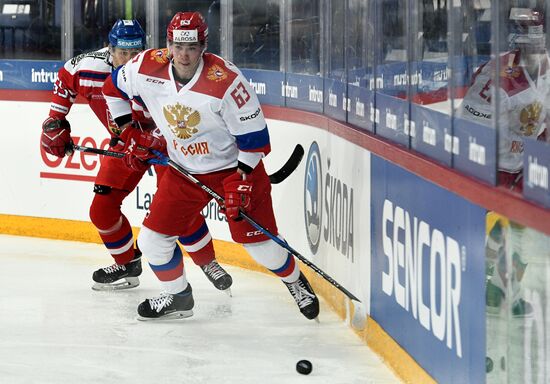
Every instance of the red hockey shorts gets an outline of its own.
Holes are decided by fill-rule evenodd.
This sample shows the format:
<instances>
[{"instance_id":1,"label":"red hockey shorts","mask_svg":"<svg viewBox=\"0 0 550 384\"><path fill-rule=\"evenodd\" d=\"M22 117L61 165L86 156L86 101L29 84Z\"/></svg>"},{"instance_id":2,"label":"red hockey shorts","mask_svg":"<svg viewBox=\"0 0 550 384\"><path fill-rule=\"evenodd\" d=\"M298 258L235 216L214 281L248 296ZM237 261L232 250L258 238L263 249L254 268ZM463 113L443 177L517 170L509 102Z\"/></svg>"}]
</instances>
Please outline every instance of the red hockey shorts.
<instances>
[{"instance_id":1,"label":"red hockey shorts","mask_svg":"<svg viewBox=\"0 0 550 384\"><path fill-rule=\"evenodd\" d=\"M146 171L136 171L126 166L123 160L119 158L104 156L94 184L108 186L114 189L118 189L130 192L134 190ZM168 166L156 166L155 164L154 168L157 175L157 186L159 185L159 181L163 174L167 170Z\"/></svg>"},{"instance_id":2,"label":"red hockey shorts","mask_svg":"<svg viewBox=\"0 0 550 384\"><path fill-rule=\"evenodd\" d=\"M185 233L189 233L190 227L212 197L176 170L170 168L164 173L150 208L150 212L142 224L150 229L163 234L175 236ZM271 193L271 184L261 161L251 174L253 189L250 208L247 212L254 220L274 234L278 234L277 228L272 206ZM238 243L253 243L267 240L270 238L257 230L244 220L238 221L228 220L230 232L234 241ZM233 168L206 174L197 174L193 176L222 196L224 196L222 180L237 171Z\"/></svg>"}]
</instances>

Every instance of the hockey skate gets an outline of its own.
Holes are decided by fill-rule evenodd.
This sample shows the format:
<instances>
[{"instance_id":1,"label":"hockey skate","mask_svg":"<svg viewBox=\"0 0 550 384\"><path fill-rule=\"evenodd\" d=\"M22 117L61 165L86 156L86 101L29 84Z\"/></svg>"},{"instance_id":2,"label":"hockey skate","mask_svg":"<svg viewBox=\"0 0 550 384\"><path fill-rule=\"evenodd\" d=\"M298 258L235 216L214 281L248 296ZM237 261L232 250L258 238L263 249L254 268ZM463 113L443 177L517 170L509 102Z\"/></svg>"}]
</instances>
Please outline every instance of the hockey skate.
<instances>
[{"instance_id":1,"label":"hockey skate","mask_svg":"<svg viewBox=\"0 0 550 384\"><path fill-rule=\"evenodd\" d=\"M139 280L138 276L142 274L141 257L141 251L135 250L134 258L127 264L122 265L116 264L95 271L92 277L95 283L92 287L93 290L102 291L109 291L127 289L139 286Z\"/></svg>"},{"instance_id":2,"label":"hockey skate","mask_svg":"<svg viewBox=\"0 0 550 384\"><path fill-rule=\"evenodd\" d=\"M144 321L155 320L162 320L181 319L193 316L192 308L194 307L194 302L191 285L189 283L187 287L181 294L171 294L164 292L158 297L147 299L138 306L138 320Z\"/></svg>"},{"instance_id":3,"label":"hockey skate","mask_svg":"<svg viewBox=\"0 0 550 384\"><path fill-rule=\"evenodd\" d=\"M285 283L285 284L292 295L297 304L299 308L301 313L307 318L311 320L317 318L319 313L319 302L313 290L305 276L301 271L298 280L292 283Z\"/></svg>"},{"instance_id":4,"label":"hockey skate","mask_svg":"<svg viewBox=\"0 0 550 384\"><path fill-rule=\"evenodd\" d=\"M209 280L214 285L216 289L221 290L225 292L230 296L232 296L230 288L232 284L232 278L219 264L216 260L212 260L210 263L200 267L201 269Z\"/></svg>"}]
</instances>

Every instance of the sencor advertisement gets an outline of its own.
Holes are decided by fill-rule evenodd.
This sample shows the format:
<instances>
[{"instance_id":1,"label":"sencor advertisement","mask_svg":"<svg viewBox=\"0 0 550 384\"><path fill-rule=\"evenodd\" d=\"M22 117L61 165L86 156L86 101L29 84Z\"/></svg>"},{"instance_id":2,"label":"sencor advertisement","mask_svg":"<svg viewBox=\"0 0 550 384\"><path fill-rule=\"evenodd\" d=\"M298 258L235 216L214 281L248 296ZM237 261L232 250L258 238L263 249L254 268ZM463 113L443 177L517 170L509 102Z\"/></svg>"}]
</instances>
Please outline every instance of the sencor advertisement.
<instances>
[{"instance_id":1,"label":"sencor advertisement","mask_svg":"<svg viewBox=\"0 0 550 384\"><path fill-rule=\"evenodd\" d=\"M374 155L371 157L372 189L372 242L373 248L371 294L371 315L437 382L468 383L482 383L485 379L485 305L482 293L485 288L485 263L483 255L485 228L485 210Z\"/></svg>"}]
</instances>

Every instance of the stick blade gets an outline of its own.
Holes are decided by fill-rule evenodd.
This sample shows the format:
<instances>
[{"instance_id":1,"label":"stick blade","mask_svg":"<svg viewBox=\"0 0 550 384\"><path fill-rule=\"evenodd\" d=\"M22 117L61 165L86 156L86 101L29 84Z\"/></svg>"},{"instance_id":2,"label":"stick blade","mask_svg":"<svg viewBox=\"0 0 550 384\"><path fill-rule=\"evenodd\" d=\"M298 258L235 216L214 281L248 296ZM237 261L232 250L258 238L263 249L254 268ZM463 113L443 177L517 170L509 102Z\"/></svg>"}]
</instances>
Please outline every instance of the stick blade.
<instances>
[{"instance_id":1,"label":"stick blade","mask_svg":"<svg viewBox=\"0 0 550 384\"><path fill-rule=\"evenodd\" d=\"M269 176L271 184L277 184L283 181L297 168L301 161L303 157L305 152L301 144L297 144L287 162L277 171L273 174Z\"/></svg>"}]
</instances>

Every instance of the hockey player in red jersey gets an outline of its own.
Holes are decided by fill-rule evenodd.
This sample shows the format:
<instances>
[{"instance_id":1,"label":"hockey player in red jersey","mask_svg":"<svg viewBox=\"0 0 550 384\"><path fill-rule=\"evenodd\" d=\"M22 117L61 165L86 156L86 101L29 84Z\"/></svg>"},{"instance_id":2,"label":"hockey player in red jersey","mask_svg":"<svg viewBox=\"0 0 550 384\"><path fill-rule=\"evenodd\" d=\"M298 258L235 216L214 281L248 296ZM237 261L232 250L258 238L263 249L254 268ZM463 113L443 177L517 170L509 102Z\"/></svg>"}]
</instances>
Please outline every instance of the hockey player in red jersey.
<instances>
[{"instance_id":1,"label":"hockey player in red jersey","mask_svg":"<svg viewBox=\"0 0 550 384\"><path fill-rule=\"evenodd\" d=\"M143 52L130 62L114 71L111 79L107 80L103 89L110 110L118 125L130 122L131 110L127 100L143 100L166 141L169 158L186 169L202 182L225 197L225 210L233 240L242 244L255 260L278 275L288 288L304 316L310 319L317 318L319 311L319 301L292 255L239 217L239 209L243 210L274 234L278 233L271 200L271 186L261 159L271 151L267 126L256 94L240 71L232 63L207 52L208 27L199 12L178 12L167 27L167 49L153 49ZM145 219L137 242L159 280L165 293L141 303L138 308L139 319L178 318L191 316L194 304L191 286L187 281L181 253L175 243L181 228L189 228L211 198L207 193L170 167L161 180L150 208L150 214ZM129 127L131 147L126 150L137 162L146 161L154 156L148 148L159 148L160 142L148 134Z\"/></svg>"},{"instance_id":2,"label":"hockey player in red jersey","mask_svg":"<svg viewBox=\"0 0 550 384\"><path fill-rule=\"evenodd\" d=\"M109 34L109 47L80 55L68 61L60 70L54 87L49 116L44 122L41 143L43 150L58 157L72 154L72 142L70 134L70 125L66 118L77 95L83 96L92 110L109 132L115 150L123 149L123 143L119 139L120 131L109 113L101 90L104 82L110 75L112 71L134 57L145 48L145 34L137 20L117 20ZM93 289L106 290L132 288L140 284L138 277L141 273L141 252L133 247L134 240L130 223L121 210L121 203L137 185L149 166L143 163L135 169L128 168L123 162L130 160L110 157L103 157L95 183L94 189L95 195L90 208L90 217L106 247L114 259L115 264L95 271L92 277L94 281ZM214 285L221 290L228 289L232 283L231 276L215 261L212 240L205 221L202 216L196 218L179 239L184 247ZM131 115L135 125L146 131L153 132L154 124L142 101L133 100ZM165 167L157 167L157 183Z\"/></svg>"},{"instance_id":3,"label":"hockey player in red jersey","mask_svg":"<svg viewBox=\"0 0 550 384\"><path fill-rule=\"evenodd\" d=\"M550 63L545 44L544 19L542 12L528 8L512 8L509 15L510 27L509 42L512 49L499 57L500 64L499 89L494 91L496 61L492 60L485 64L476 72L471 86L468 90L458 111L458 116L493 127L493 118L496 113L492 96L498 91L500 100L496 125L499 133L498 156L498 183L520 192L522 188L523 144L525 137L544 139L550 103Z\"/></svg>"}]
</instances>

